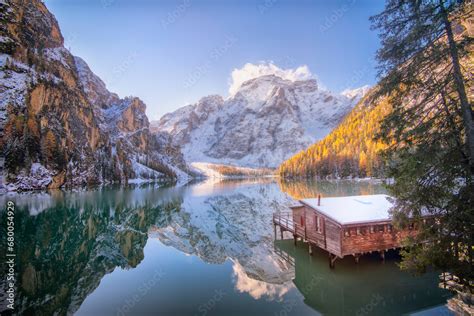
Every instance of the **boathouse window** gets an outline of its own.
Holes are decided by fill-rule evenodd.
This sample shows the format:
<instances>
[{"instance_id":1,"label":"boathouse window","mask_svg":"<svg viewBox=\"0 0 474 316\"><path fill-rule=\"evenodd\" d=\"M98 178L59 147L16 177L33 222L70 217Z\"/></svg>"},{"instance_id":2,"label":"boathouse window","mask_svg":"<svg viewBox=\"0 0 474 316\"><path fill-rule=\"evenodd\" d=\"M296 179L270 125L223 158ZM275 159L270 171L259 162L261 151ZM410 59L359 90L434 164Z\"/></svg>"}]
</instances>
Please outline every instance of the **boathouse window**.
<instances>
[{"instance_id":1,"label":"boathouse window","mask_svg":"<svg viewBox=\"0 0 474 316\"><path fill-rule=\"evenodd\" d=\"M349 229L345 229L344 231L344 235L347 237L351 236L350 235L350 230Z\"/></svg>"},{"instance_id":2,"label":"boathouse window","mask_svg":"<svg viewBox=\"0 0 474 316\"><path fill-rule=\"evenodd\" d=\"M384 232L384 225L377 225L377 232Z\"/></svg>"},{"instance_id":3,"label":"boathouse window","mask_svg":"<svg viewBox=\"0 0 474 316\"><path fill-rule=\"evenodd\" d=\"M358 227L356 229L356 235L361 235L361 229L362 228Z\"/></svg>"},{"instance_id":4,"label":"boathouse window","mask_svg":"<svg viewBox=\"0 0 474 316\"><path fill-rule=\"evenodd\" d=\"M387 228L388 232L392 232L393 228L394 227L390 224L386 226L388 227Z\"/></svg>"},{"instance_id":5,"label":"boathouse window","mask_svg":"<svg viewBox=\"0 0 474 316\"><path fill-rule=\"evenodd\" d=\"M370 233L374 233L374 226L370 226Z\"/></svg>"}]
</instances>

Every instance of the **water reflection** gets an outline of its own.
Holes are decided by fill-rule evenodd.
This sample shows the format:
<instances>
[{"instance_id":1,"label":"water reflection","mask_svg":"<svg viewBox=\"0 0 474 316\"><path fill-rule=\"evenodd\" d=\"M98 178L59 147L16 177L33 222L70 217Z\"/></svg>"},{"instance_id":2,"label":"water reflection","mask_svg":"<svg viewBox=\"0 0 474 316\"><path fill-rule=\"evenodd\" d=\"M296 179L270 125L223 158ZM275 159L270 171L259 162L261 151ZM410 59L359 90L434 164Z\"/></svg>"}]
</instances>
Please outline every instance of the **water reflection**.
<instances>
[{"instance_id":1,"label":"water reflection","mask_svg":"<svg viewBox=\"0 0 474 316\"><path fill-rule=\"evenodd\" d=\"M412 313L445 303L447 298L451 296L449 292L438 287L438 273L433 272L420 276L414 276L399 269L397 263L400 259L396 253L391 251L387 254L385 263L377 256L364 256L357 265L352 258L347 257L339 261L334 270L329 268L327 253L321 250L315 250L312 257L308 255L307 249L300 241L295 248L292 241L275 241L275 246L281 255L292 260L295 266L295 277L293 282L303 296L305 303L322 314L339 315L399 315Z\"/></svg>"},{"instance_id":2,"label":"water reflection","mask_svg":"<svg viewBox=\"0 0 474 316\"><path fill-rule=\"evenodd\" d=\"M387 192L378 180L362 180L358 181L342 180L325 181L309 180L294 180L292 181L284 179L279 179L279 185L281 190L295 199L312 198L316 197L320 194L327 197L361 195L383 194Z\"/></svg>"},{"instance_id":3,"label":"water reflection","mask_svg":"<svg viewBox=\"0 0 474 316\"><path fill-rule=\"evenodd\" d=\"M291 280L293 273L287 264L273 254L273 238L271 220L273 212L287 210L289 205L293 203L291 199L280 191L276 183L272 182L246 181L240 182L230 181L219 184L214 191L208 189L214 182L205 182L194 185L190 189L190 194L185 194L179 212L173 214L169 227L151 227L150 235L157 238L165 245L171 245L182 252L199 257L206 262L217 264L231 258L243 267L246 273L254 279L276 284L280 284Z\"/></svg>"},{"instance_id":4,"label":"water reflection","mask_svg":"<svg viewBox=\"0 0 474 316\"><path fill-rule=\"evenodd\" d=\"M18 289L16 300L16 313L24 315L72 314L77 310L87 295L95 289L104 275L111 272L117 267L128 269L136 267L144 258L143 248L147 240L148 228L152 225L166 225L170 214L179 211L181 200L177 197L154 195L159 192L149 188L145 190L139 189L132 190L107 188L90 191L70 192L60 192L14 195L1 198L15 201L16 207L15 223L17 260L16 266ZM0 253L5 253L5 230L1 235ZM6 213L2 211L1 219L4 224Z\"/></svg>"},{"instance_id":5,"label":"water reflection","mask_svg":"<svg viewBox=\"0 0 474 316\"><path fill-rule=\"evenodd\" d=\"M274 244L271 220L273 212L285 210L294 202L289 195L297 197L376 193L383 191L380 185L364 182L360 183L340 182L299 183L277 182L271 179L260 181L207 181L182 187L160 187L153 185L102 188L72 191L55 191L44 193L3 195L0 200L5 206L6 200L13 200L17 208L15 222L17 241L17 314L39 315L83 313L116 314L130 295L140 291L140 284L150 280L158 268L165 267L165 277L159 279L136 306L136 313L195 314L206 300L214 295L210 283L226 292L220 306L206 311L207 315L228 313L238 307L242 313L273 314L286 311L288 299L294 302L289 313L304 314L355 311L356 303L370 301L372 293L379 293L392 286L397 297L407 296L409 287L420 290L413 306L438 304L444 300L430 276L418 285L400 273L393 265L376 263L373 270L364 270L365 265L353 266L352 262L339 261L336 274L328 271L326 260L319 260L318 254L310 258L304 249L285 242ZM1 232L0 251L5 252L5 233ZM376 275L386 277L386 282L376 282ZM422 294L423 290L432 289L431 296ZM189 290L190 283L200 290ZM138 287L129 289L130 281ZM390 296L383 296L391 305ZM341 311L341 296L345 306ZM0 213L3 222L6 213ZM180 297L187 293L186 301ZM313 309L306 308L302 300Z\"/></svg>"},{"instance_id":6,"label":"water reflection","mask_svg":"<svg viewBox=\"0 0 474 316\"><path fill-rule=\"evenodd\" d=\"M281 301L286 293L294 286L288 282L284 282L281 284L274 284L258 280L254 278L250 277L243 267L236 261L233 265L233 272L235 279L235 287L239 292L244 293L248 293L251 297L255 299L259 299L264 298L270 300L276 300Z\"/></svg>"}]
</instances>

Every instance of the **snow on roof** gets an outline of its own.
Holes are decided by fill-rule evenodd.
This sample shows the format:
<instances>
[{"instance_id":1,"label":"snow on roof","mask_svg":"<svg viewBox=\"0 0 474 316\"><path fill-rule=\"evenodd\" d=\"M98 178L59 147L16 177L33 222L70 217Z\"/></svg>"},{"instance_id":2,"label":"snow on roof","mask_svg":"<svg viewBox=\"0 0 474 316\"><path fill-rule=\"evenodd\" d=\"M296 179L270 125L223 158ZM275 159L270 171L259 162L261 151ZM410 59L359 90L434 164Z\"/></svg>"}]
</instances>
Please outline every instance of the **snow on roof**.
<instances>
[{"instance_id":1,"label":"snow on roof","mask_svg":"<svg viewBox=\"0 0 474 316\"><path fill-rule=\"evenodd\" d=\"M339 197L321 198L320 206L318 206L318 198L302 199L301 202L313 208L342 224L349 224L379 221L390 220L389 210L392 206L392 202L388 200L389 196L381 194L382 195L367 195L353 196Z\"/></svg>"}]
</instances>

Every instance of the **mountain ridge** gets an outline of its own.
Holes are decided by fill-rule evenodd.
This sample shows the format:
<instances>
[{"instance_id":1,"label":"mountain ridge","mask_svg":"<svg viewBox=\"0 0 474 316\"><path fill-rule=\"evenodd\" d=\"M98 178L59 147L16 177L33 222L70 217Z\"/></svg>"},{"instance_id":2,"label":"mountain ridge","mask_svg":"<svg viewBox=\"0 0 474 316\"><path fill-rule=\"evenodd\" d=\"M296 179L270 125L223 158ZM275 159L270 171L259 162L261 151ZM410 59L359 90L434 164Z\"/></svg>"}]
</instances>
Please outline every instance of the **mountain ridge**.
<instances>
[{"instance_id":1,"label":"mountain ridge","mask_svg":"<svg viewBox=\"0 0 474 316\"><path fill-rule=\"evenodd\" d=\"M178 149L172 146L167 136L150 134L148 118L145 113L146 106L140 99L133 97L121 99L114 93L108 91L102 80L94 74L83 60L72 55L64 46L64 40L57 21L41 1L8 0L0 2L0 11L5 28L0 28L0 128L3 136L0 142L2 153L1 163L3 168L0 190L27 190L78 186L113 182L181 180L187 178L187 169Z\"/></svg>"},{"instance_id":2,"label":"mountain ridge","mask_svg":"<svg viewBox=\"0 0 474 316\"><path fill-rule=\"evenodd\" d=\"M153 131L165 131L173 137L174 144L182 148L183 155L187 163L199 162L212 163L254 168L275 168L283 161L328 134L345 116L369 88L365 87L354 91L352 95L335 94L329 91L319 88L317 81L313 79L292 81L272 74L267 74L245 81L236 92L225 99L221 96L213 95L201 98L198 102L183 107L173 112L165 114L160 120L151 122Z\"/></svg>"}]
</instances>

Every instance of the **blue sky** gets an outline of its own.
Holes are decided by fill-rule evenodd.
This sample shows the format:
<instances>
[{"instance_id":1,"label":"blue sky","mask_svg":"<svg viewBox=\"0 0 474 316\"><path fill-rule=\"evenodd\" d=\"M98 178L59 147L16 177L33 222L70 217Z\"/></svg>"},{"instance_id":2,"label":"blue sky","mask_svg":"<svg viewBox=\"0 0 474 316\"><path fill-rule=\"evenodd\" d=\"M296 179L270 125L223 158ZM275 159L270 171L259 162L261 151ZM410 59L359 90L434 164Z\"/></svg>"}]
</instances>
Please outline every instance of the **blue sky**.
<instances>
[{"instance_id":1,"label":"blue sky","mask_svg":"<svg viewBox=\"0 0 474 316\"><path fill-rule=\"evenodd\" d=\"M200 97L211 94L228 95L232 70L241 68L247 63L257 64L270 62L283 69L295 68L305 65L324 87L336 92L376 82L374 55L379 45L377 34L371 30L368 17L383 10L383 1L363 0L329 1L293 1L273 0L207 1L187 0L167 1L137 0L133 1L117 0L46 0L46 5L59 21L66 45L74 54L83 58L95 73L105 81L109 89L123 97L130 95L139 96L147 105L147 113L151 119L155 119L186 104L197 101Z\"/></svg>"}]
</instances>

